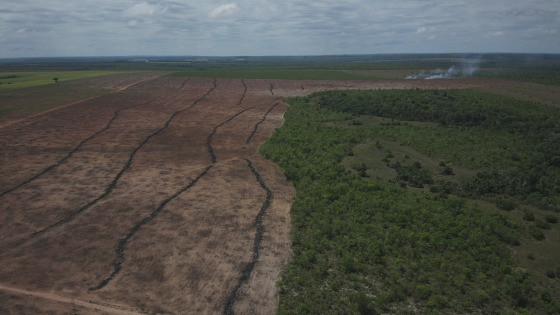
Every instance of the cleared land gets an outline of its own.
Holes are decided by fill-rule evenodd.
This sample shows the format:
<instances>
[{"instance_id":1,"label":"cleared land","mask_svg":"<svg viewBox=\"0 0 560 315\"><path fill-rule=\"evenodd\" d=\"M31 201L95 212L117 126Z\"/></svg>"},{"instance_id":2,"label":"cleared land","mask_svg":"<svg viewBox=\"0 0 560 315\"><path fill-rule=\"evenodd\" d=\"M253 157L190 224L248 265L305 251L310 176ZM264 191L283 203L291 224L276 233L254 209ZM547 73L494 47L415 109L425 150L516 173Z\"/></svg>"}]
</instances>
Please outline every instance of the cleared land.
<instances>
[{"instance_id":1,"label":"cleared land","mask_svg":"<svg viewBox=\"0 0 560 315\"><path fill-rule=\"evenodd\" d=\"M278 167L258 155L257 149L283 121L283 115L287 107L281 98L330 89L450 88L487 86L491 80L360 81L252 80L172 77L147 78L139 80L85 81L79 83L103 88L109 85L118 91L36 115L24 114L0 127L0 254L0 312L5 313L38 312L77 312L220 313L275 313L278 300L277 283L280 272L290 258L290 209L294 191ZM92 309L92 304L103 306L103 310ZM39 98L22 103L34 104Z\"/></svg>"}]
</instances>

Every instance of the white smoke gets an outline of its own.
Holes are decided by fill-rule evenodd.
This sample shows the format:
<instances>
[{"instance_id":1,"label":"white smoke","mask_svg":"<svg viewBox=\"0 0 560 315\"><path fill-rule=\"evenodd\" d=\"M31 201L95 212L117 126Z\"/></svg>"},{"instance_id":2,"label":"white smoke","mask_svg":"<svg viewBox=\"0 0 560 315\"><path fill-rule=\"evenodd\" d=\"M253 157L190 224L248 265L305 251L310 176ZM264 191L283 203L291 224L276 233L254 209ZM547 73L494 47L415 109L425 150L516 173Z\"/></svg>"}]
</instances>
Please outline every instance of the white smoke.
<instances>
[{"instance_id":1,"label":"white smoke","mask_svg":"<svg viewBox=\"0 0 560 315\"><path fill-rule=\"evenodd\" d=\"M422 70L421 72L407 76L406 79L423 79L427 80L436 79L441 79L463 77L469 77L473 75L478 71L480 63L480 59L479 58L470 60L465 60L458 66L452 66L446 70L440 69L435 69L430 71L426 71Z\"/></svg>"}]
</instances>

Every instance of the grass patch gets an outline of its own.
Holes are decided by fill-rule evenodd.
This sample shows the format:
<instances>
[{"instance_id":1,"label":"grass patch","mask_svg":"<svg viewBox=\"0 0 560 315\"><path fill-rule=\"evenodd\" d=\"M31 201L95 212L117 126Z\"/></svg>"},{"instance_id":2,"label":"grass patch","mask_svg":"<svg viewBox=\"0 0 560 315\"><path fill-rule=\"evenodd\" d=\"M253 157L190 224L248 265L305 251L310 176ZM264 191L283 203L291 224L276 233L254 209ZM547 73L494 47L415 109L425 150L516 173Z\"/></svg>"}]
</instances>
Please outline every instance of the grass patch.
<instances>
[{"instance_id":1,"label":"grass patch","mask_svg":"<svg viewBox=\"0 0 560 315\"><path fill-rule=\"evenodd\" d=\"M38 71L34 72L28 71L21 71L16 72L0 72L0 91L16 89L49 84L54 84L54 78L58 78L59 83L70 80L84 78L94 77L120 73L124 73L121 71Z\"/></svg>"},{"instance_id":2,"label":"grass patch","mask_svg":"<svg viewBox=\"0 0 560 315\"><path fill-rule=\"evenodd\" d=\"M35 86L23 89L3 90L0 89L0 123L4 123L13 120L21 119L61 105L74 102L95 96L106 94L108 90L99 88L93 88L81 85L71 84L64 82L47 85Z\"/></svg>"},{"instance_id":3,"label":"grass patch","mask_svg":"<svg viewBox=\"0 0 560 315\"><path fill-rule=\"evenodd\" d=\"M480 69L480 71L475 74L477 77L486 78L497 78L504 79L527 82L543 84L548 85L560 85L560 71L556 70L534 69L508 69L489 68L485 69Z\"/></svg>"}]
</instances>

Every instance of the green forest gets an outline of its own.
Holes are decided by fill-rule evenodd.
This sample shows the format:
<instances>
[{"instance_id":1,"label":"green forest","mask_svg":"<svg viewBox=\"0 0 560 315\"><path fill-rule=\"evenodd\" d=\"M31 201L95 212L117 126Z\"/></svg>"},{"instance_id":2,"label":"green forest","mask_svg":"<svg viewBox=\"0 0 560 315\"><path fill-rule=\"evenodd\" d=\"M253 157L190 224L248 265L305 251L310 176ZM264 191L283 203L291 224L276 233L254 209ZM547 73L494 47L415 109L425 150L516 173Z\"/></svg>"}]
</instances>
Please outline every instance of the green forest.
<instances>
[{"instance_id":1,"label":"green forest","mask_svg":"<svg viewBox=\"0 0 560 315\"><path fill-rule=\"evenodd\" d=\"M451 312L560 313L560 251L558 215L560 208L560 113L557 109L473 90L416 90L356 91L327 91L290 99L284 125L261 147L261 153L281 166L286 176L295 186L297 193L292 210L292 237L293 259L282 275L279 314L302 313L447 313Z\"/></svg>"}]
</instances>

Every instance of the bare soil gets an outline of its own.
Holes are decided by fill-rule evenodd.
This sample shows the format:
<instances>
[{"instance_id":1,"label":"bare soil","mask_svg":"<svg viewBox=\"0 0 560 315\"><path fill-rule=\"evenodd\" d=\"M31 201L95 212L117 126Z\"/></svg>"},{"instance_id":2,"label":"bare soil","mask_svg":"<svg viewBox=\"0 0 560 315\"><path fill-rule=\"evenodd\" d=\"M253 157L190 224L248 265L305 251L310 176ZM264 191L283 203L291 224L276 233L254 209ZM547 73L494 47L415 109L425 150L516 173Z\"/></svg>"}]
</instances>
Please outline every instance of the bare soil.
<instances>
[{"instance_id":1,"label":"bare soil","mask_svg":"<svg viewBox=\"0 0 560 315\"><path fill-rule=\"evenodd\" d=\"M283 123L283 115L287 107L281 98L330 89L439 88L480 87L489 83L484 80L380 81L347 81L243 80L228 79L159 77L133 84L103 82L113 88L120 86L121 91L59 108L0 127L0 303L1 313L172 313L181 314L254 313L275 314L278 300L277 282L281 271L290 258L290 210L295 191L277 166L258 155L258 147ZM89 78L84 84L102 84Z\"/></svg>"}]
</instances>

